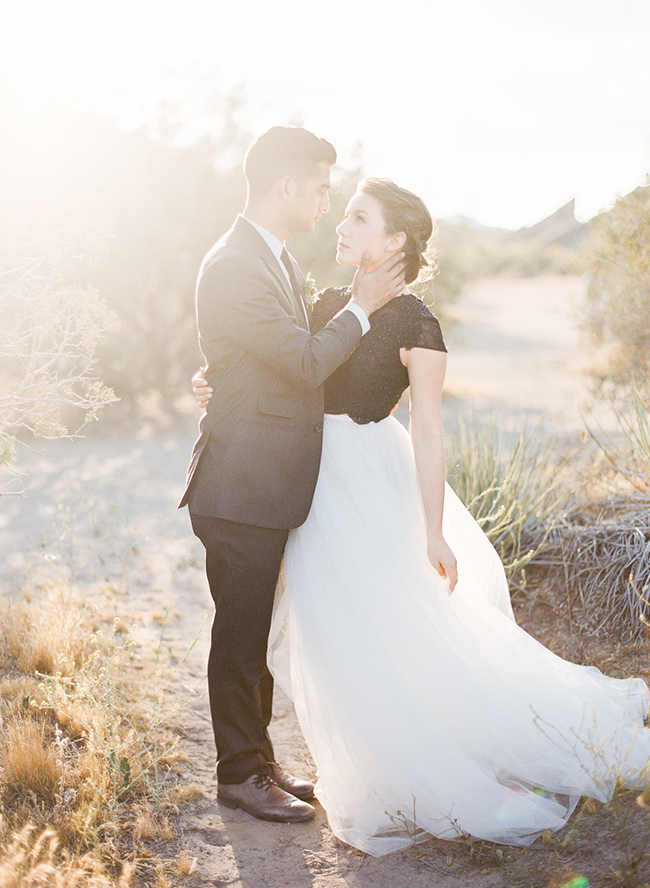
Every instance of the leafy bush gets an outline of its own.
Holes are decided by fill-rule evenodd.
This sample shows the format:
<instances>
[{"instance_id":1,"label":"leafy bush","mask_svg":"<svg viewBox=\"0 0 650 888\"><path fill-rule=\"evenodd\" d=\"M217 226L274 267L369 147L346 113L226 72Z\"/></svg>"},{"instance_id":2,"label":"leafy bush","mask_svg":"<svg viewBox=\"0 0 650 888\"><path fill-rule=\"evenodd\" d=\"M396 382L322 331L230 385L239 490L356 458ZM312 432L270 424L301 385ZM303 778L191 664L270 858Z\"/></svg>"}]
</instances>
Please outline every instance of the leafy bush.
<instances>
[{"instance_id":1,"label":"leafy bush","mask_svg":"<svg viewBox=\"0 0 650 888\"><path fill-rule=\"evenodd\" d=\"M636 190L618 201L610 212L604 213L594 221L587 248L590 277L582 323L583 329L594 352L590 371L599 392L625 397L634 385L646 396L650 391L650 326L647 321L650 314L650 185Z\"/></svg>"},{"instance_id":2,"label":"leafy bush","mask_svg":"<svg viewBox=\"0 0 650 888\"><path fill-rule=\"evenodd\" d=\"M2 233L0 248L0 355L2 362L0 377L0 466L10 463L15 454L15 435L25 428L38 437L60 437L69 435L67 424L72 419L79 426L96 417L98 408L114 399L112 391L97 379L95 354L97 346L110 324L111 317L98 293L93 288L76 284L71 278L80 257L97 251L98 234L70 222L61 229L36 236Z\"/></svg>"},{"instance_id":3,"label":"leafy bush","mask_svg":"<svg viewBox=\"0 0 650 888\"><path fill-rule=\"evenodd\" d=\"M178 147L178 125L168 116L156 120L157 132L152 127L126 132L115 122L90 111L84 113L61 106L51 122L35 132L19 120L12 119L0 96L0 114L7 113L6 128L14 136L10 151L5 139L0 146L0 228L55 232L67 229L73 215L86 224L78 226L84 236L97 227L108 233L103 254L92 258L85 250L77 255L74 265L75 279L86 293L99 291L113 317L109 332L97 346L98 374L115 392L121 403L110 411L111 420L152 410L147 400L156 391L164 410L172 414L178 395L187 395L190 376L200 363L194 311L194 289L201 260L214 241L229 227L244 202L245 189L242 172L223 169L237 146L239 163L247 143L239 144L240 132L220 122L223 139L204 138L189 146ZM34 141L42 147L35 158L32 146Z\"/></svg>"}]
</instances>

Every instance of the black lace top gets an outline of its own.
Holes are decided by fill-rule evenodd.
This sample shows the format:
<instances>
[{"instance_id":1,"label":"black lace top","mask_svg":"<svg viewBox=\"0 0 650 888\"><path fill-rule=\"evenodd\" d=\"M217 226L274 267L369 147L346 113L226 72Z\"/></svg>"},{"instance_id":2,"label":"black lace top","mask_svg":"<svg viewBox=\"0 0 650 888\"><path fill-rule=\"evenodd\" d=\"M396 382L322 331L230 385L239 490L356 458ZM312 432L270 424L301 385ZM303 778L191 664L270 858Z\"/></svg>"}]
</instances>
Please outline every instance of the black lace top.
<instances>
[{"instance_id":1,"label":"black lace top","mask_svg":"<svg viewBox=\"0 0 650 888\"><path fill-rule=\"evenodd\" d=\"M391 413L409 383L407 370L401 362L399 352L401 348L411 349L417 347L447 352L438 321L425 304L412 294L406 292L372 314L370 331L364 335L352 356L331 375L325 384L325 413L348 414L358 424L380 421ZM312 333L322 328L349 300L351 292L347 289L329 289L323 292L313 308L311 323Z\"/></svg>"}]
</instances>

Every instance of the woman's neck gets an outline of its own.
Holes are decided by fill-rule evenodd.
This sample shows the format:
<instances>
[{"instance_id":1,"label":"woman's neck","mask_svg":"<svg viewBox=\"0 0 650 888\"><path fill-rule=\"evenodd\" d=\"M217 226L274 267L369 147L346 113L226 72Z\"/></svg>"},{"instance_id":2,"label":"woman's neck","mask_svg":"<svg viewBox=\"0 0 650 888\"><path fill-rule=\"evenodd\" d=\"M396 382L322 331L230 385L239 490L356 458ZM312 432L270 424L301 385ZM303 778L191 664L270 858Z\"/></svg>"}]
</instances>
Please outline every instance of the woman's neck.
<instances>
[{"instance_id":1,"label":"woman's neck","mask_svg":"<svg viewBox=\"0 0 650 888\"><path fill-rule=\"evenodd\" d=\"M370 272L380 265L386 260L394 256L396 254L385 252L382 257L374 262L370 263L366 272ZM408 285L405 284L404 288L399 295L409 292Z\"/></svg>"}]
</instances>

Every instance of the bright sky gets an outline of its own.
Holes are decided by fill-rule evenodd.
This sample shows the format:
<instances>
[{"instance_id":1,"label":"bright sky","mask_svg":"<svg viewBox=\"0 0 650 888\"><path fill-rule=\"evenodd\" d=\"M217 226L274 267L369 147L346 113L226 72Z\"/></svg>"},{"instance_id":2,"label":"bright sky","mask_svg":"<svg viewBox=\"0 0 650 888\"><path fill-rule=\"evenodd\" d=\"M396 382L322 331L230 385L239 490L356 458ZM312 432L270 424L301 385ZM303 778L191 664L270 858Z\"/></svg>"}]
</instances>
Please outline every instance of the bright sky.
<instances>
[{"instance_id":1,"label":"bright sky","mask_svg":"<svg viewBox=\"0 0 650 888\"><path fill-rule=\"evenodd\" d=\"M273 124L299 123L334 142L344 165L352 165L356 145L361 142L364 173L389 177L420 194L438 218L461 214L487 224L513 228L533 224L575 196L578 215L585 220L646 180L650 167L650 0L279 0L46 0L0 0L0 48L12 77L14 96L29 114L46 113L54 90L127 112L160 98L182 96L190 103L206 92L242 84L247 98L243 122L255 136Z\"/></svg>"}]
</instances>

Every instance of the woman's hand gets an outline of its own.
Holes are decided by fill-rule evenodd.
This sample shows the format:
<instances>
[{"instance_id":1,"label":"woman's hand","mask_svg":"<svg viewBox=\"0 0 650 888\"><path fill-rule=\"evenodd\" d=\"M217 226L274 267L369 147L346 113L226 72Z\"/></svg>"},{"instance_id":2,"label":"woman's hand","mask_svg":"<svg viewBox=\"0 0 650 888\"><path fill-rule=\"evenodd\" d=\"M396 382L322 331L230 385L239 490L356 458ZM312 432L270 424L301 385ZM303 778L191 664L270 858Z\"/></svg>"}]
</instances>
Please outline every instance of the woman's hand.
<instances>
[{"instance_id":1,"label":"woman's hand","mask_svg":"<svg viewBox=\"0 0 650 888\"><path fill-rule=\"evenodd\" d=\"M449 579L449 595L453 592L458 580L458 573L455 555L442 536L438 535L429 535L428 546L428 556L431 563L440 575Z\"/></svg>"},{"instance_id":2,"label":"woman's hand","mask_svg":"<svg viewBox=\"0 0 650 888\"><path fill-rule=\"evenodd\" d=\"M201 367L194 375L191 381L194 394L201 409L205 409L213 394L213 390L208 384L204 376L205 368Z\"/></svg>"}]
</instances>

